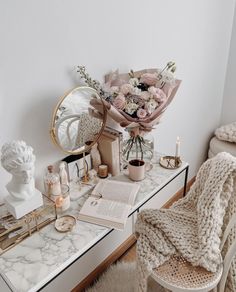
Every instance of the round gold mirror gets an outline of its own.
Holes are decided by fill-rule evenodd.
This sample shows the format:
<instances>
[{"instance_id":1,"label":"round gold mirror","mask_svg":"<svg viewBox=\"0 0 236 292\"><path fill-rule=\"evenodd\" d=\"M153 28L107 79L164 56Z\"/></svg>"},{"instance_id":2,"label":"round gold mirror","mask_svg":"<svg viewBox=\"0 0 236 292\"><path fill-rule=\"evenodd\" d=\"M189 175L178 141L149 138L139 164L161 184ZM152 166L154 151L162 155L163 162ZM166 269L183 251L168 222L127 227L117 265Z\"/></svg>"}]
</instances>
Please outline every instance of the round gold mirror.
<instances>
[{"instance_id":1,"label":"round gold mirror","mask_svg":"<svg viewBox=\"0 0 236 292\"><path fill-rule=\"evenodd\" d=\"M80 154L89 150L98 140L105 126L106 118L106 109L102 100L97 91L89 87L76 87L64 96L61 99L57 105L53 115L51 130L51 136L54 142L65 152L71 154ZM92 104L99 104L99 111L92 106Z\"/></svg>"}]
</instances>

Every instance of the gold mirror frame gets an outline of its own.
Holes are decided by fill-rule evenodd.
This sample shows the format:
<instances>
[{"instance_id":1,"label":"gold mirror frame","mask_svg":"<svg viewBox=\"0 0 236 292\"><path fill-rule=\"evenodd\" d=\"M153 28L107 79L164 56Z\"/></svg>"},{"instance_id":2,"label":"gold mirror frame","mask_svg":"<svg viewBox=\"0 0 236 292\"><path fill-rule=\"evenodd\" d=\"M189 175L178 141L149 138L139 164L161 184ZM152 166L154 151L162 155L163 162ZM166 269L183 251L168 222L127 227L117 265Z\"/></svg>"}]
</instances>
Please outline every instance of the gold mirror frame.
<instances>
[{"instance_id":1,"label":"gold mirror frame","mask_svg":"<svg viewBox=\"0 0 236 292\"><path fill-rule=\"evenodd\" d=\"M90 150L94 144L98 141L105 127L106 122L107 118L107 110L105 106L104 102L102 98L96 90L90 87L86 86L79 86L74 88L61 97L54 110L51 124L50 133L51 138L54 144L60 148L64 153L72 155L77 155L82 154ZM66 97L76 90L77 89L79 89L83 90L88 89L93 92L96 96L100 96L99 97L102 102L103 108L103 116L102 125L100 131L96 137L96 138L91 144L87 145L86 145L84 149L80 151L72 151L64 149L61 145L57 138L56 133L55 122L56 124L56 116L59 108Z\"/></svg>"}]
</instances>

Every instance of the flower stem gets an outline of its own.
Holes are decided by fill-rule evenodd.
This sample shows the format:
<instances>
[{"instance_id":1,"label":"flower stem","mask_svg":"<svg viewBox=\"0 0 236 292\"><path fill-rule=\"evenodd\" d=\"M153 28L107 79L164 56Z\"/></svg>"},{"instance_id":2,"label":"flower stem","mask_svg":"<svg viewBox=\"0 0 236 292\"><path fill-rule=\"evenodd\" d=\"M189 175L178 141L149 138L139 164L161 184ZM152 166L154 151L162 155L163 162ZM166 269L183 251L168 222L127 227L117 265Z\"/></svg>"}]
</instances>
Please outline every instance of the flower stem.
<instances>
[{"instance_id":1,"label":"flower stem","mask_svg":"<svg viewBox=\"0 0 236 292\"><path fill-rule=\"evenodd\" d=\"M143 160L143 152L142 143L141 143L143 138L138 135L138 140L140 148L141 156L141 160Z\"/></svg>"},{"instance_id":2,"label":"flower stem","mask_svg":"<svg viewBox=\"0 0 236 292\"><path fill-rule=\"evenodd\" d=\"M128 161L130 153L131 150L134 142L135 137L131 138L132 141L128 151L127 152L127 159L126 160Z\"/></svg>"}]
</instances>

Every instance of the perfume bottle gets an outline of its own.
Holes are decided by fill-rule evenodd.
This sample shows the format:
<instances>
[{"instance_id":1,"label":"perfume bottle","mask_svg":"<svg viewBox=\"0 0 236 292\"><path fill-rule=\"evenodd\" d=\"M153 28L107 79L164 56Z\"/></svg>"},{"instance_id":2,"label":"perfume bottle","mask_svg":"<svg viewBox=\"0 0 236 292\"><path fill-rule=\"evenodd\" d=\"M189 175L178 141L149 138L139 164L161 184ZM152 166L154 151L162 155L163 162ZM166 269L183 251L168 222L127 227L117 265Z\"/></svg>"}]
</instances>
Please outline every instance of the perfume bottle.
<instances>
[{"instance_id":1,"label":"perfume bottle","mask_svg":"<svg viewBox=\"0 0 236 292\"><path fill-rule=\"evenodd\" d=\"M69 186L68 174L67 173L66 168L66 164L65 162L61 162L59 166L59 171L60 181L62 185L66 185Z\"/></svg>"},{"instance_id":2,"label":"perfume bottle","mask_svg":"<svg viewBox=\"0 0 236 292\"><path fill-rule=\"evenodd\" d=\"M61 191L60 178L59 174L54 172L53 166L51 165L50 164L47 168L47 172L44 178L44 180L45 192L47 196L54 200L56 196L57 196L61 195Z\"/></svg>"}]
</instances>

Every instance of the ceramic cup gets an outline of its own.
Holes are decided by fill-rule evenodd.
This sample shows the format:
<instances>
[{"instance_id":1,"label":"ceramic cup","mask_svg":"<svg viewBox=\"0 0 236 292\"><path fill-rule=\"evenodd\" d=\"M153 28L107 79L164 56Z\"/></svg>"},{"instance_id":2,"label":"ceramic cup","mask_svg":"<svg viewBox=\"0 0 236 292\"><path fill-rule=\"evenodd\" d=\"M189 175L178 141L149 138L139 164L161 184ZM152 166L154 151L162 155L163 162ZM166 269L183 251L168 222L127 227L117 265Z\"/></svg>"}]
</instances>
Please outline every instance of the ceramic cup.
<instances>
[{"instance_id":1,"label":"ceramic cup","mask_svg":"<svg viewBox=\"0 0 236 292\"><path fill-rule=\"evenodd\" d=\"M145 162L143 160L135 159L130 161L129 162L128 166L129 174L129 178L134 181L140 181L144 179L145 177Z\"/></svg>"}]
</instances>

